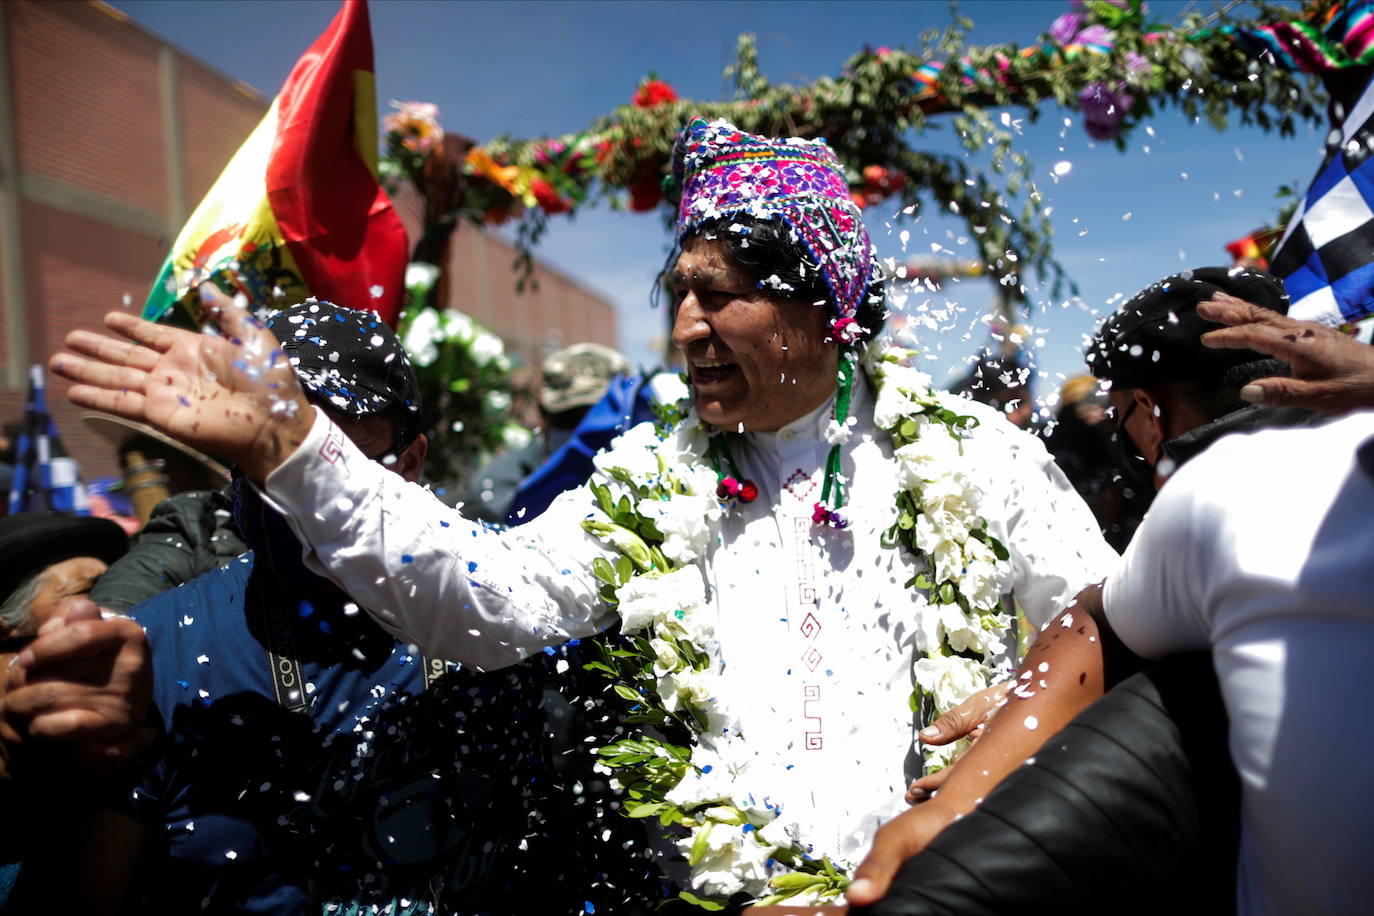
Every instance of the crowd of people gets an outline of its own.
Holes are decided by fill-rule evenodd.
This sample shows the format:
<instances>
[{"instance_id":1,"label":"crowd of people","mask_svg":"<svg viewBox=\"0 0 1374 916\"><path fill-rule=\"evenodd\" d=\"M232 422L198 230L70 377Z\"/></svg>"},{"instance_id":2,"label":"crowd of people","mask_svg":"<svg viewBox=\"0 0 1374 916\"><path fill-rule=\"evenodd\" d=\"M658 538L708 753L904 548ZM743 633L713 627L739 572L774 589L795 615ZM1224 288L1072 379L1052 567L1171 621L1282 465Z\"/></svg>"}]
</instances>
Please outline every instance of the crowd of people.
<instances>
[{"instance_id":1,"label":"crowd of people","mask_svg":"<svg viewBox=\"0 0 1374 916\"><path fill-rule=\"evenodd\" d=\"M347 305L308 301L261 319L207 285L200 295L220 334L200 334L111 312L105 333L75 330L51 363L77 404L137 423L233 465L229 486L158 509L173 529L129 543L110 521L25 515L0 520L1 786L15 826L0 845L0 913L73 901L87 912L402 913L646 913L661 906L833 903L876 914L1183 909L1253 913L1361 913L1361 864L1374 849L1374 800L1361 765L1374 743L1360 710L1361 662L1373 648L1374 350L1336 329L1288 318L1283 284L1251 267L1205 267L1162 278L1125 303L1098 328L1054 434L1042 439L1007 420L1024 402L990 405L934 388L909 353L882 347L886 279L837 159L823 141L766 138L697 118L680 134L672 167L679 212L665 288L691 397L678 403L671 378L635 379L614 351L572 347L547 363L541 440L477 474L468 507L445 505L420 480L427 447L413 372L391 329ZM596 672L644 650L643 686L607 685ZM594 754L612 743L664 763L645 784L627 775L644 760Z\"/></svg>"}]
</instances>

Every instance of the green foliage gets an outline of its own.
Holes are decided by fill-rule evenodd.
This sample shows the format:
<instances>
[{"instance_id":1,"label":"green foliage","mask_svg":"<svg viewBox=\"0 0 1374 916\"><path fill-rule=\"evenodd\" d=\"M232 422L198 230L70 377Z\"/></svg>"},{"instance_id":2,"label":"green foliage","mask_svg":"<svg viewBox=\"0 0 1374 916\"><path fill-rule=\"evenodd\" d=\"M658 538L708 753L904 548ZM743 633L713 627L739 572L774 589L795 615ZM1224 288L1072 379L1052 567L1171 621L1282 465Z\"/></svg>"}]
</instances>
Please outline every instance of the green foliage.
<instances>
[{"instance_id":1,"label":"green foliage","mask_svg":"<svg viewBox=\"0 0 1374 916\"><path fill-rule=\"evenodd\" d=\"M1030 160L1016 147L1016 126L1009 117L993 117L1001 109L1018 108L1033 122L1049 107L1077 109L1082 91L1095 85L1132 96L1133 104L1114 141L1121 149L1133 127L1170 108L1222 130L1234 121L1290 136L1300 122L1324 123L1323 99L1315 79L1259 63L1234 39L1234 30L1301 18L1316 19L1328 3L1316 2L1303 9L1259 2L1250 16L1236 15L1234 3L1210 13L1189 12L1177 26L1145 22L1143 7L1093 1L1085 8L1091 20L1112 30L1106 53L1060 46L1046 33L1028 45L969 46L965 38L974 23L956 9L947 28L925 32L917 49L864 49L848 60L840 73L803 85L770 82L762 73L754 36L740 35L734 62L725 72L734 90L731 99L680 100L671 91L660 100L622 104L577 134L550 140L501 138L479 148L495 166L465 165L466 189L451 217L491 225L524 210L517 241L525 268L550 215L600 201L616 208L651 209L663 199L657 188L665 175L677 131L694 115L725 119L754 134L826 137L846 167L853 190L873 203L891 194L913 215L930 205L963 218L989 272L1015 294L1022 292L1029 270L1059 286L1065 278L1052 253L1051 226ZM921 135L947 118L961 140L965 156L935 154L920 147ZM417 173L415 153L387 138L393 172ZM891 178L876 188L866 175L875 167ZM672 205L659 205L665 221L673 219ZM532 189L538 180L548 192L537 198ZM939 70L920 70L931 61L944 63ZM1046 4L1047 21L1062 10Z\"/></svg>"},{"instance_id":2,"label":"green foliage","mask_svg":"<svg viewBox=\"0 0 1374 916\"><path fill-rule=\"evenodd\" d=\"M495 453L529 442L529 433L512 420L514 393L510 377L511 365L500 339L461 312L438 310L427 304L429 288L415 289L416 282L409 283L410 301L397 330L410 359L420 387L423 429L430 439L425 475L437 485L465 493L470 474Z\"/></svg>"}]
</instances>

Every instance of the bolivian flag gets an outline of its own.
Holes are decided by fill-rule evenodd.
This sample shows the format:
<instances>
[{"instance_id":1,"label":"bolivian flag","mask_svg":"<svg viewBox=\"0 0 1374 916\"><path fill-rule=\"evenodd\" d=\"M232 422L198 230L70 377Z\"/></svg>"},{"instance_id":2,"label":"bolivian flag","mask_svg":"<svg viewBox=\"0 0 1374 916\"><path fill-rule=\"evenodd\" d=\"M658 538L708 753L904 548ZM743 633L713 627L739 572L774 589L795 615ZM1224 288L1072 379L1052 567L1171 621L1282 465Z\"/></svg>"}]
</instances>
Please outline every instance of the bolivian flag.
<instances>
[{"instance_id":1,"label":"bolivian flag","mask_svg":"<svg viewBox=\"0 0 1374 916\"><path fill-rule=\"evenodd\" d=\"M352 308L376 311L387 323L394 323L403 298L403 279L408 250L404 228L377 179L378 142L372 44L366 0L347 0L327 30L302 56L264 117L181 230L144 305L143 317L160 320L180 300L198 323L198 298L188 294L209 278L228 291L243 292L254 306L289 304L313 295Z\"/></svg>"}]
</instances>

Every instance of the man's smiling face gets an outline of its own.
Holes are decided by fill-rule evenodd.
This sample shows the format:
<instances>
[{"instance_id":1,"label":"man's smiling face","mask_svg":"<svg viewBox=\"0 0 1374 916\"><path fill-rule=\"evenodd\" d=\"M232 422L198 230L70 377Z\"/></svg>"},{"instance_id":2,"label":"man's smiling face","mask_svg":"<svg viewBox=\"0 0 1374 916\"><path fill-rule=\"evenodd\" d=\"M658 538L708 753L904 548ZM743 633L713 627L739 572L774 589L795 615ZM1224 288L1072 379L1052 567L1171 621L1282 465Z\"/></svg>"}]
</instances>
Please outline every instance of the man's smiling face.
<instances>
[{"instance_id":1,"label":"man's smiling face","mask_svg":"<svg viewBox=\"0 0 1374 916\"><path fill-rule=\"evenodd\" d=\"M698 414L706 422L726 430L773 431L816 408L830 396L836 386L837 350L828 340L830 306L782 298L757 288L758 279L732 259L721 242L695 235L687 238L669 280L676 301L672 341L683 352Z\"/></svg>"}]
</instances>

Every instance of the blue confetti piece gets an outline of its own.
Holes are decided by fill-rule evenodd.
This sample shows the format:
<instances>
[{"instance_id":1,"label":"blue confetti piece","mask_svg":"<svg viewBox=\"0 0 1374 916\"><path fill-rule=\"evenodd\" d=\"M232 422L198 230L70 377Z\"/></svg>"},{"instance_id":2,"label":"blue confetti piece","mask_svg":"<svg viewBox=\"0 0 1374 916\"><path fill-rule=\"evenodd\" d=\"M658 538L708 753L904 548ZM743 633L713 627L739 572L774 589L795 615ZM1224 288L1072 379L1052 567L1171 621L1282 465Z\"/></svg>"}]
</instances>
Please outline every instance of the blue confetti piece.
<instances>
[{"instance_id":1,"label":"blue confetti piece","mask_svg":"<svg viewBox=\"0 0 1374 916\"><path fill-rule=\"evenodd\" d=\"M318 624L320 631L325 634L329 634L333 631L330 625L326 620L320 620Z\"/></svg>"},{"instance_id":2,"label":"blue confetti piece","mask_svg":"<svg viewBox=\"0 0 1374 916\"><path fill-rule=\"evenodd\" d=\"M401 558L402 563L408 564L413 561L413 556L409 554L404 554Z\"/></svg>"},{"instance_id":3,"label":"blue confetti piece","mask_svg":"<svg viewBox=\"0 0 1374 916\"><path fill-rule=\"evenodd\" d=\"M584 912L588 914L593 914L596 912L595 905L590 901L584 901Z\"/></svg>"},{"instance_id":4,"label":"blue confetti piece","mask_svg":"<svg viewBox=\"0 0 1374 916\"><path fill-rule=\"evenodd\" d=\"M441 528L442 527L446 528L450 527L450 523L444 521L440 521Z\"/></svg>"},{"instance_id":5,"label":"blue confetti piece","mask_svg":"<svg viewBox=\"0 0 1374 916\"><path fill-rule=\"evenodd\" d=\"M581 639L579 638L573 638L568 641L567 646L574 647L580 645Z\"/></svg>"},{"instance_id":6,"label":"blue confetti piece","mask_svg":"<svg viewBox=\"0 0 1374 916\"><path fill-rule=\"evenodd\" d=\"M826 673L825 671L827 677L833 676L833 671L830 669L826 669Z\"/></svg>"},{"instance_id":7,"label":"blue confetti piece","mask_svg":"<svg viewBox=\"0 0 1374 916\"><path fill-rule=\"evenodd\" d=\"M177 685L183 689L189 689L189 683L184 680L176 680Z\"/></svg>"},{"instance_id":8,"label":"blue confetti piece","mask_svg":"<svg viewBox=\"0 0 1374 916\"><path fill-rule=\"evenodd\" d=\"M546 646L542 650L546 655L551 656L556 655L555 648Z\"/></svg>"},{"instance_id":9,"label":"blue confetti piece","mask_svg":"<svg viewBox=\"0 0 1374 916\"><path fill-rule=\"evenodd\" d=\"M468 570L470 573L474 572L477 568L478 564L474 561L469 561L467 565Z\"/></svg>"},{"instance_id":10,"label":"blue confetti piece","mask_svg":"<svg viewBox=\"0 0 1374 916\"><path fill-rule=\"evenodd\" d=\"M752 832L757 829L754 824L749 823L745 823L742 827L742 833L747 834Z\"/></svg>"},{"instance_id":11,"label":"blue confetti piece","mask_svg":"<svg viewBox=\"0 0 1374 916\"><path fill-rule=\"evenodd\" d=\"M713 769L713 765L708 764L702 767L702 773L705 774L710 773Z\"/></svg>"},{"instance_id":12,"label":"blue confetti piece","mask_svg":"<svg viewBox=\"0 0 1374 916\"><path fill-rule=\"evenodd\" d=\"M179 394L178 399L181 404L186 407L191 407L191 402L184 396Z\"/></svg>"},{"instance_id":13,"label":"blue confetti piece","mask_svg":"<svg viewBox=\"0 0 1374 916\"><path fill-rule=\"evenodd\" d=\"M299 604L297 611L300 617L304 618L308 618L312 616L315 610L312 603L308 600L302 599Z\"/></svg>"}]
</instances>

